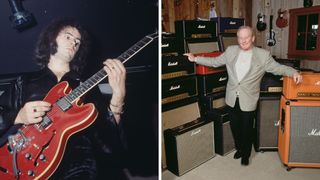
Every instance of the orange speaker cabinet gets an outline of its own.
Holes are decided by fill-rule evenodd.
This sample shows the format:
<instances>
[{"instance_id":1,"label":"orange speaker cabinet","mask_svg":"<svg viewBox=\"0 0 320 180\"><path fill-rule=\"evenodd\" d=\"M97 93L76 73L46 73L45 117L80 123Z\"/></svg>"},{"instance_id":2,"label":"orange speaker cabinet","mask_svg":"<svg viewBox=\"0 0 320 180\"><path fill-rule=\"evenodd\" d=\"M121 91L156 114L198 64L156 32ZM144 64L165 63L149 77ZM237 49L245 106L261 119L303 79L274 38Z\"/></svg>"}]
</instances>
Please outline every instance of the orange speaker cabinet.
<instances>
[{"instance_id":1,"label":"orange speaker cabinet","mask_svg":"<svg viewBox=\"0 0 320 180\"><path fill-rule=\"evenodd\" d=\"M320 73L308 72L302 72L303 80L303 82L299 84L295 84L295 83L291 77L284 77L283 82L283 92L284 96L288 99L305 100L320 100Z\"/></svg>"},{"instance_id":2,"label":"orange speaker cabinet","mask_svg":"<svg viewBox=\"0 0 320 180\"><path fill-rule=\"evenodd\" d=\"M280 102L280 116L278 136L278 152L282 163L288 167L288 171L292 167L313 167L320 168L320 157L319 153L320 145L320 101L301 100L297 101L289 100L282 96Z\"/></svg>"}]
</instances>

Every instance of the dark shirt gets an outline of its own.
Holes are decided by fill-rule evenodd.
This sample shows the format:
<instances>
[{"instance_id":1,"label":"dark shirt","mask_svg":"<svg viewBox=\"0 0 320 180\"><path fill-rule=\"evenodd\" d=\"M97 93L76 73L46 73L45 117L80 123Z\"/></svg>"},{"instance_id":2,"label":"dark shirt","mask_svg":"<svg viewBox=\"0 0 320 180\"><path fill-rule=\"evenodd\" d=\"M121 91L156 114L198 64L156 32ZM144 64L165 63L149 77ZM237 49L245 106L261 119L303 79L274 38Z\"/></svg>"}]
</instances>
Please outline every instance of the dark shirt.
<instances>
[{"instance_id":1,"label":"dark shirt","mask_svg":"<svg viewBox=\"0 0 320 180\"><path fill-rule=\"evenodd\" d=\"M99 114L94 123L84 130L76 133L69 138L63 158L58 168L50 179L84 179L96 179L111 176L106 171L110 170L109 166L115 169L121 169L122 164L121 161L122 153L124 152L125 142L124 134L122 130L122 123L117 124L112 114L107 111L109 101L106 97L102 96L98 88L94 88L81 98L81 102L93 102ZM46 96L50 89L58 83L57 78L50 69L46 68L37 73L30 75L25 79L23 85L23 104L30 101L43 100ZM62 78L60 82L67 81L71 89L77 88L81 81L79 75L74 72L67 72ZM11 118L15 118L17 113L16 109L15 112L10 113ZM14 122L9 117L9 121Z\"/></svg>"}]
</instances>

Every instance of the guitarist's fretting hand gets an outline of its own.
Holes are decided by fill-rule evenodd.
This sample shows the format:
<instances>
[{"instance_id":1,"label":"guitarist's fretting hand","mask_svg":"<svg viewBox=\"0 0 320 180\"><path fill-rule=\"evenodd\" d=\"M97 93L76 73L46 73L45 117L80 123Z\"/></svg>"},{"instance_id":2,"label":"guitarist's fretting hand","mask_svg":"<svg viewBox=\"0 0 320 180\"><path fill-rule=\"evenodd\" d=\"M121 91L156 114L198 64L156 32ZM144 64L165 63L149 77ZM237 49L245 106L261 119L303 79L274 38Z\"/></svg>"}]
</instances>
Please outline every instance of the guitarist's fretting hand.
<instances>
[{"instance_id":1,"label":"guitarist's fretting hand","mask_svg":"<svg viewBox=\"0 0 320 180\"><path fill-rule=\"evenodd\" d=\"M123 63L116 59L108 59L102 63L106 66L104 66L104 70L107 72L108 76L108 80L111 87L113 91L113 94L110 103L110 107L109 107L112 112L116 112L117 113L113 113L118 124L120 120L120 113L123 111L124 99L126 91L125 88L126 70L124 66L123 67Z\"/></svg>"},{"instance_id":2,"label":"guitarist's fretting hand","mask_svg":"<svg viewBox=\"0 0 320 180\"><path fill-rule=\"evenodd\" d=\"M30 101L32 102L27 102L20 110L15 120L15 124L27 124L25 125L37 123L41 121L42 121L42 117L46 114L47 110L48 112L51 108L51 104L47 102L43 101Z\"/></svg>"}]
</instances>

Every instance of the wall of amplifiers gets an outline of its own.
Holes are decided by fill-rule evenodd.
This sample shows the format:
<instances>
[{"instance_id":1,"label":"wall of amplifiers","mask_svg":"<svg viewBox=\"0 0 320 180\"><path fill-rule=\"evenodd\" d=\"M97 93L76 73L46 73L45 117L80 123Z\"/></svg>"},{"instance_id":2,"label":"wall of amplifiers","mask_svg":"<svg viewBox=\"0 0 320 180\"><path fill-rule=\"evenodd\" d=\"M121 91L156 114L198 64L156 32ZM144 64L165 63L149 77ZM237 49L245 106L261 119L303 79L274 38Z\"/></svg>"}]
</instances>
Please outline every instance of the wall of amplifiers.
<instances>
[{"instance_id":1,"label":"wall of amplifiers","mask_svg":"<svg viewBox=\"0 0 320 180\"><path fill-rule=\"evenodd\" d=\"M227 73L225 67L217 68L210 68L189 62L183 53L190 52L198 56L218 56L225 50L227 46L237 44L236 33L237 29L244 24L244 19L236 18L227 18L220 17L214 18L209 21L200 21L184 20L175 22L176 34L163 34L162 37L162 139L162 167L167 168L174 173L179 176L185 173L213 157L217 154L226 155L234 150L234 146L225 105L224 99L227 80Z\"/></svg>"},{"instance_id":2,"label":"wall of amplifiers","mask_svg":"<svg viewBox=\"0 0 320 180\"><path fill-rule=\"evenodd\" d=\"M179 176L189 171L218 154L223 156L233 151L234 147L227 111L224 99L227 80L227 73L225 67L217 68L210 68L189 62L183 53L190 52L198 56L219 56L228 46L237 44L236 31L244 23L244 19L219 17L206 21L198 21L184 20L175 22L176 34L162 34L162 167L167 169ZM283 90L283 77L266 73L261 82L261 94L256 115L254 147L256 151L277 150L283 163L289 167L296 166L305 166L318 167L320 159L308 157L310 154L315 156L316 151L304 152L298 148L304 137L293 139L292 131L300 132L300 124L295 124L295 129L291 129L291 136L289 126L292 116L300 113L305 114L311 111L319 115L308 118L314 119L320 115L319 102L310 101L306 102L299 100L304 104L312 103L299 111L280 110L289 108L290 100L281 97ZM299 70L300 64L299 60L275 59L281 64L287 65ZM313 120L310 126L316 126L308 132L316 138L320 136L320 121ZM315 143L315 138L307 141L310 145ZM292 145L288 143L289 139L298 143ZM319 74L315 74L318 78L318 89L320 84ZM319 99L320 95L308 94ZM295 100L290 106L297 106ZM320 143L315 144L319 150ZM315 92L320 92L317 88ZM296 121L301 123L301 119Z\"/></svg>"}]
</instances>

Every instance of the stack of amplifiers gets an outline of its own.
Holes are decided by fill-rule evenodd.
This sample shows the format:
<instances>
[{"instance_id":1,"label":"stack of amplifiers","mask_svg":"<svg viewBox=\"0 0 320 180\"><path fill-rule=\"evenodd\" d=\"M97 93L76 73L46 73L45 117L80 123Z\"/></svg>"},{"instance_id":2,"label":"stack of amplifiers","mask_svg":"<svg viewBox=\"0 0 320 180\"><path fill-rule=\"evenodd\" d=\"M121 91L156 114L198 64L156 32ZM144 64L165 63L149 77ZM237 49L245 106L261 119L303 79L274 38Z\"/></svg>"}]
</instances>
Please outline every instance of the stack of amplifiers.
<instances>
[{"instance_id":1,"label":"stack of amplifiers","mask_svg":"<svg viewBox=\"0 0 320 180\"><path fill-rule=\"evenodd\" d=\"M214 93L224 92L225 91L228 78L227 72L225 68L225 67L216 68L210 67L206 67L201 65L197 65L197 72L196 70L198 82L199 95L201 96L205 96ZM222 52L214 52L212 53L207 53L195 54L195 56L212 57L216 57L222 54L220 53Z\"/></svg>"},{"instance_id":2,"label":"stack of amplifiers","mask_svg":"<svg viewBox=\"0 0 320 180\"><path fill-rule=\"evenodd\" d=\"M270 73L267 73L263 76L260 88L260 92L265 93L280 93L282 92L283 82L283 77L278 75L274 75ZM286 65L294 68L298 70L300 69L300 61L298 60L280 59L276 59L277 62L283 65Z\"/></svg>"},{"instance_id":3,"label":"stack of amplifiers","mask_svg":"<svg viewBox=\"0 0 320 180\"><path fill-rule=\"evenodd\" d=\"M217 35L216 22L210 21L201 21L187 20L184 20L180 21L175 21L175 26L176 34L180 51L178 52L185 53L189 52L194 54L199 53L205 53L210 52L219 51L218 39Z\"/></svg>"},{"instance_id":4,"label":"stack of amplifiers","mask_svg":"<svg viewBox=\"0 0 320 180\"><path fill-rule=\"evenodd\" d=\"M280 102L280 122L278 134L278 152L281 160L289 169L292 167L320 167L320 158L319 154L320 144L320 123L319 119L320 115L320 101L308 100L290 100L283 96L282 95Z\"/></svg>"},{"instance_id":5,"label":"stack of amplifiers","mask_svg":"<svg viewBox=\"0 0 320 180\"><path fill-rule=\"evenodd\" d=\"M174 127L180 126L187 123L199 118L200 116L200 111L197 97L192 97L194 98L189 98L162 106L162 132L167 129L176 128ZM165 168L167 167L165 152L164 138L162 136L162 167Z\"/></svg>"},{"instance_id":6,"label":"stack of amplifiers","mask_svg":"<svg viewBox=\"0 0 320 180\"><path fill-rule=\"evenodd\" d=\"M167 163L168 170L179 176L180 176L207 161L215 156L214 149L214 137L213 122L197 119L197 120L175 128L164 131L166 149Z\"/></svg>"},{"instance_id":7,"label":"stack of amplifiers","mask_svg":"<svg viewBox=\"0 0 320 180\"><path fill-rule=\"evenodd\" d=\"M165 33L167 34L163 34L162 39L162 69L162 80L179 77L183 76L194 75L195 73L195 67L194 63L190 63L187 58L187 57L182 55L178 53L179 51L177 43L177 39L175 35L176 34L171 34Z\"/></svg>"},{"instance_id":8,"label":"stack of amplifiers","mask_svg":"<svg viewBox=\"0 0 320 180\"><path fill-rule=\"evenodd\" d=\"M279 117L280 101L281 93L261 93L258 105L256 121L255 126L255 130L256 134L255 138L254 145L256 151L275 150L279 149L278 148L278 135Z\"/></svg>"},{"instance_id":9,"label":"stack of amplifiers","mask_svg":"<svg viewBox=\"0 0 320 180\"><path fill-rule=\"evenodd\" d=\"M215 148L215 152L220 155L223 156L228 154L235 150L235 146L231 130L229 117L228 112L228 108L226 105L225 107L217 109L212 109L214 110L209 111L206 117L209 120L213 120L214 122L214 130L215 134L214 138Z\"/></svg>"},{"instance_id":10,"label":"stack of amplifiers","mask_svg":"<svg viewBox=\"0 0 320 180\"><path fill-rule=\"evenodd\" d=\"M217 17L215 18L211 18L211 20L217 23L217 28L219 40L219 46L222 52L226 50L228 46L233 45L238 45L236 33L239 27L244 25L244 20L243 18L239 18L221 17Z\"/></svg>"}]
</instances>

